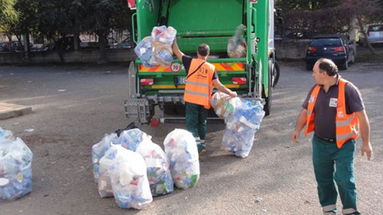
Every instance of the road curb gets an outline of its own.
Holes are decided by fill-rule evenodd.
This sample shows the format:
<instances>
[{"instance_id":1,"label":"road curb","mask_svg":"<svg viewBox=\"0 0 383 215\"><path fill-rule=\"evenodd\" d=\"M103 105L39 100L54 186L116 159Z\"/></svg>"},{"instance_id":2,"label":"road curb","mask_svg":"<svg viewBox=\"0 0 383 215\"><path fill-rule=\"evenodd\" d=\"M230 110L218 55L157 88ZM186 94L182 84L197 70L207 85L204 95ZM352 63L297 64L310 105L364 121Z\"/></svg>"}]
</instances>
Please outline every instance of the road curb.
<instances>
[{"instance_id":1,"label":"road curb","mask_svg":"<svg viewBox=\"0 0 383 215\"><path fill-rule=\"evenodd\" d=\"M23 115L27 114L32 112L32 107L31 107L20 105L5 103L0 103L0 120L2 120L6 119Z\"/></svg>"}]
</instances>

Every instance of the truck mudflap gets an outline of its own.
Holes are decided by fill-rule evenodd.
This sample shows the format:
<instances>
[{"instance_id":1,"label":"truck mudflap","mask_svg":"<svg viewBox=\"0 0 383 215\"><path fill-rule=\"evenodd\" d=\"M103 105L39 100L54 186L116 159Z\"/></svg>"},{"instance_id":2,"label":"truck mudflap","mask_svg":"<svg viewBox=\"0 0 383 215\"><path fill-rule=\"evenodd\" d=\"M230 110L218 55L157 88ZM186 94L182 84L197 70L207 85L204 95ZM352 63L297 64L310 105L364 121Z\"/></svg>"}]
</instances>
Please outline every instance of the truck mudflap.
<instances>
[{"instance_id":1,"label":"truck mudflap","mask_svg":"<svg viewBox=\"0 0 383 215\"><path fill-rule=\"evenodd\" d=\"M130 98L124 101L125 114L127 118L136 120L137 121L142 124L148 124L152 116L151 110L150 109L149 102L147 99L131 98Z\"/></svg>"}]
</instances>

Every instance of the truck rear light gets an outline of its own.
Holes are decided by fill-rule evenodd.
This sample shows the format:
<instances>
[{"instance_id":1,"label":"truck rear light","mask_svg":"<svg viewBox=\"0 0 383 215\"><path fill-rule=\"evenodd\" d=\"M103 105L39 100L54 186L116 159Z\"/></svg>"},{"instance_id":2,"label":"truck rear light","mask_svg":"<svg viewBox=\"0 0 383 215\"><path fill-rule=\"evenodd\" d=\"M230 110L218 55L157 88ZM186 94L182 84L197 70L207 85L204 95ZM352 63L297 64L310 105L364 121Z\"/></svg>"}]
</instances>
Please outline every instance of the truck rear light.
<instances>
[{"instance_id":1,"label":"truck rear light","mask_svg":"<svg viewBox=\"0 0 383 215\"><path fill-rule=\"evenodd\" d=\"M154 79L140 79L140 86L144 86L153 85L154 81Z\"/></svg>"},{"instance_id":2,"label":"truck rear light","mask_svg":"<svg viewBox=\"0 0 383 215\"><path fill-rule=\"evenodd\" d=\"M309 53L313 53L317 51L317 48L313 47L308 47L307 53L308 52Z\"/></svg>"},{"instance_id":3,"label":"truck rear light","mask_svg":"<svg viewBox=\"0 0 383 215\"><path fill-rule=\"evenodd\" d=\"M247 79L244 77L234 77L231 79L233 84L244 85L248 84L247 83Z\"/></svg>"},{"instance_id":4,"label":"truck rear light","mask_svg":"<svg viewBox=\"0 0 383 215\"><path fill-rule=\"evenodd\" d=\"M342 46L338 46L340 47L333 47L332 50L336 52L344 52L345 50L346 49Z\"/></svg>"}]
</instances>

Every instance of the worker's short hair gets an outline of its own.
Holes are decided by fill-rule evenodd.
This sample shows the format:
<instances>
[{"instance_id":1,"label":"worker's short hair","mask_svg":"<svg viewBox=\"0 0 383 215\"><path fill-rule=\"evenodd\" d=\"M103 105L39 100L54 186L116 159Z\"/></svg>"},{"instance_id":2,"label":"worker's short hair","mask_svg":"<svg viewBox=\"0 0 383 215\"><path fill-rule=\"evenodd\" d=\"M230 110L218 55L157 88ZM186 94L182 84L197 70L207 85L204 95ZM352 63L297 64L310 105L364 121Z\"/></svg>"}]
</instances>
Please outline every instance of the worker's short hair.
<instances>
[{"instance_id":1,"label":"worker's short hair","mask_svg":"<svg viewBox=\"0 0 383 215\"><path fill-rule=\"evenodd\" d=\"M331 60L326 58L321 58L318 60L319 64L319 68L320 72L325 72L330 76L334 76L338 74L338 68L336 64Z\"/></svg>"},{"instance_id":2,"label":"worker's short hair","mask_svg":"<svg viewBox=\"0 0 383 215\"><path fill-rule=\"evenodd\" d=\"M202 44L200 44L198 48L198 54L205 57L206 55L207 57L210 53L210 49L208 45L204 43Z\"/></svg>"}]
</instances>

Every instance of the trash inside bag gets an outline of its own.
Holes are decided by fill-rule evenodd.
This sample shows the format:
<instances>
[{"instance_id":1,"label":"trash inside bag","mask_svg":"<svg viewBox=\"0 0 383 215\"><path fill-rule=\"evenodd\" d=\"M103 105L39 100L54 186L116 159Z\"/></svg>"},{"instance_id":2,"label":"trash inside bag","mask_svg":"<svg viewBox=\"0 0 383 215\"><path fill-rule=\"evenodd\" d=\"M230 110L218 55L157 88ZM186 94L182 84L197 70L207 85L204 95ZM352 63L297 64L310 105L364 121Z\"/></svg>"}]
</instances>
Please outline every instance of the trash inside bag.
<instances>
[{"instance_id":1,"label":"trash inside bag","mask_svg":"<svg viewBox=\"0 0 383 215\"><path fill-rule=\"evenodd\" d=\"M154 143L150 141L151 142L144 142L138 145L136 152L137 152L144 158L147 168L147 174L150 186L151 192L153 196L157 196L162 195L173 192L174 186L169 167L169 163L166 156L165 152L161 148L161 147Z\"/></svg>"},{"instance_id":2,"label":"trash inside bag","mask_svg":"<svg viewBox=\"0 0 383 215\"><path fill-rule=\"evenodd\" d=\"M242 24L238 26L237 27L237 28L234 36L229 39L228 41L227 52L229 57L234 58L238 58L245 57L246 55L246 41L243 35L245 35L244 34L246 27Z\"/></svg>"},{"instance_id":3,"label":"trash inside bag","mask_svg":"<svg viewBox=\"0 0 383 215\"><path fill-rule=\"evenodd\" d=\"M22 197L32 191L32 162L33 154L26 144L24 143L22 139L13 137L12 132L0 128L0 202L4 200L14 200Z\"/></svg>"},{"instance_id":4,"label":"trash inside bag","mask_svg":"<svg viewBox=\"0 0 383 215\"><path fill-rule=\"evenodd\" d=\"M235 109L235 107L239 106L241 102L239 97L235 97L233 98L226 94L221 92L215 92L211 98L211 104L216 114L222 119L226 119L230 117L233 113Z\"/></svg>"},{"instance_id":5,"label":"trash inside bag","mask_svg":"<svg viewBox=\"0 0 383 215\"><path fill-rule=\"evenodd\" d=\"M98 189L99 194L101 198L112 197L113 195L112 184L111 186L110 172L109 170L113 162L113 161L116 157L118 152L118 148L116 144L111 144L110 148L106 151L103 157L101 158L99 168Z\"/></svg>"},{"instance_id":6,"label":"trash inside bag","mask_svg":"<svg viewBox=\"0 0 383 215\"><path fill-rule=\"evenodd\" d=\"M116 133L112 133L110 134L106 134L102 140L98 143L92 146L92 163L94 179L96 183L98 183L99 173L100 160L104 155L106 151L110 148L112 143L117 140L117 135Z\"/></svg>"},{"instance_id":7,"label":"trash inside bag","mask_svg":"<svg viewBox=\"0 0 383 215\"><path fill-rule=\"evenodd\" d=\"M152 143L151 138L151 136L149 135L137 128L133 128L135 129L126 130L121 133L119 137L116 141L116 144L118 144L127 149L132 151L136 151L137 148L140 143L144 142L148 142Z\"/></svg>"},{"instance_id":8,"label":"trash inside bag","mask_svg":"<svg viewBox=\"0 0 383 215\"><path fill-rule=\"evenodd\" d=\"M150 37L146 37L138 43L134 50L136 54L140 59L144 66L149 67L153 67L157 65L158 64L152 56L152 49L153 51L152 44L152 38Z\"/></svg>"},{"instance_id":9,"label":"trash inside bag","mask_svg":"<svg viewBox=\"0 0 383 215\"><path fill-rule=\"evenodd\" d=\"M199 159L196 141L192 134L190 132L183 129L175 129L167 135L164 141L165 152L170 164L170 168L173 180L175 184L178 188L187 189L196 186L199 179L200 174Z\"/></svg>"},{"instance_id":10,"label":"trash inside bag","mask_svg":"<svg viewBox=\"0 0 383 215\"><path fill-rule=\"evenodd\" d=\"M126 149L119 145L115 146L116 150L116 155L110 167L110 174L113 193L115 198L116 202L120 208L129 208L142 209L147 205L152 202L153 198L150 190L149 182L147 176L146 165L144 160L141 155L136 152L131 151Z\"/></svg>"},{"instance_id":11,"label":"trash inside bag","mask_svg":"<svg viewBox=\"0 0 383 215\"><path fill-rule=\"evenodd\" d=\"M170 66L173 59L172 44L176 36L177 31L173 27L169 26L170 27L162 26L155 26L152 30L151 36L146 37L141 41L137 45L134 50L136 54L140 59L144 66L149 67L153 67L159 65L166 67Z\"/></svg>"},{"instance_id":12,"label":"trash inside bag","mask_svg":"<svg viewBox=\"0 0 383 215\"><path fill-rule=\"evenodd\" d=\"M170 174L169 165L167 158L163 150L156 144L152 142L151 137L144 132L137 128L129 130L123 131L120 136L116 142L128 150L135 151L142 155L147 165L147 173L149 180L151 189L153 196L163 195L168 193L173 192L173 181Z\"/></svg>"},{"instance_id":13,"label":"trash inside bag","mask_svg":"<svg viewBox=\"0 0 383 215\"><path fill-rule=\"evenodd\" d=\"M244 158L248 156L252 148L256 131L260 128L260 124L265 114L263 110L263 106L260 102L255 100L241 99L239 105L235 106L233 114L229 117L225 119L226 125L226 129L223 138L222 142L223 148L230 152L234 153L236 156Z\"/></svg>"}]
</instances>

